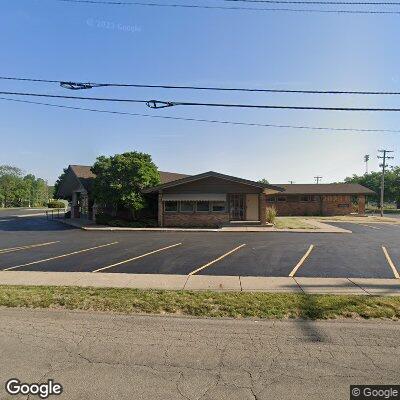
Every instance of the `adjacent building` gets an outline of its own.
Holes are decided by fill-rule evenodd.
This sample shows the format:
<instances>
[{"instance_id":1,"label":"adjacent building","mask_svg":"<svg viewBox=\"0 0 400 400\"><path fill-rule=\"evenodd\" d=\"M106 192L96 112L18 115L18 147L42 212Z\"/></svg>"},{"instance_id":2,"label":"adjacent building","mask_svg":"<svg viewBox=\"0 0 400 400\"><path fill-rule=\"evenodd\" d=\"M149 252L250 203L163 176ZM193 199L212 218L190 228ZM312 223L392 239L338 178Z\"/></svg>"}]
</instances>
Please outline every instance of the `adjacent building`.
<instances>
[{"instance_id":1,"label":"adjacent building","mask_svg":"<svg viewBox=\"0 0 400 400\"><path fill-rule=\"evenodd\" d=\"M375 194L372 190L357 184L284 184L270 185L223 174L212 171L195 175L187 175L160 171L160 185L143 190L144 194L154 199L157 203L154 217L158 219L158 225L162 227L216 227L242 221L266 225L266 208L274 206L280 216L343 215L354 213L365 214L366 196ZM71 200L71 218L93 219L97 211L92 194L92 184L95 177L88 166L70 165L58 191L58 196Z\"/></svg>"}]
</instances>

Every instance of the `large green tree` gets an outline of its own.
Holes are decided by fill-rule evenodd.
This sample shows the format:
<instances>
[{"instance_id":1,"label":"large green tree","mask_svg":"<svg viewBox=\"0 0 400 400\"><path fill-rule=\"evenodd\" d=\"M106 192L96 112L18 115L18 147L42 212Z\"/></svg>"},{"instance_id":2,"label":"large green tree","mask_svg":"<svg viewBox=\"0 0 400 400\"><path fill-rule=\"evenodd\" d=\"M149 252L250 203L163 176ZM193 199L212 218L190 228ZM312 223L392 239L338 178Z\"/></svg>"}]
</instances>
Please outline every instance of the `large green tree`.
<instances>
[{"instance_id":1,"label":"large green tree","mask_svg":"<svg viewBox=\"0 0 400 400\"><path fill-rule=\"evenodd\" d=\"M124 208L131 210L134 219L137 212L146 206L146 202L141 190L147 187L157 185L160 181L160 177L156 166L153 162L150 155L138 152L127 152L109 157L103 156L98 157L92 168L92 172L96 175L93 188L95 201L100 204L110 206L116 211L119 209Z\"/></svg>"},{"instance_id":2,"label":"large green tree","mask_svg":"<svg viewBox=\"0 0 400 400\"><path fill-rule=\"evenodd\" d=\"M397 204L397 208L400 208L400 166L396 166L388 169L385 174L385 184L384 201L392 203L394 202ZM346 183L358 183L375 191L376 195L372 197L374 200L378 201L380 193L381 180L382 174L381 172L372 172L368 174L360 175L360 176L355 174L351 177L344 178Z\"/></svg>"},{"instance_id":3,"label":"large green tree","mask_svg":"<svg viewBox=\"0 0 400 400\"><path fill-rule=\"evenodd\" d=\"M42 179L30 174L23 176L22 170L16 167L7 165L0 165L0 207L27 206L43 206L48 200L48 192L47 183Z\"/></svg>"}]
</instances>

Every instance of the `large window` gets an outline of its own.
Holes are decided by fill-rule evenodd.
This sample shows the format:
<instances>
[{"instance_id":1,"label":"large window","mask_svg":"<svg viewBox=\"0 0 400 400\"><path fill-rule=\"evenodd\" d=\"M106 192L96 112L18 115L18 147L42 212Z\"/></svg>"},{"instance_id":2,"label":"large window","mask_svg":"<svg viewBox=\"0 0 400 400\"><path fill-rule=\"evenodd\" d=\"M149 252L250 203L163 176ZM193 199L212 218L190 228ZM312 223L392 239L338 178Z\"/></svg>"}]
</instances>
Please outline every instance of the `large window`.
<instances>
[{"instance_id":1,"label":"large window","mask_svg":"<svg viewBox=\"0 0 400 400\"><path fill-rule=\"evenodd\" d=\"M191 213L189 212L194 212L194 202L192 201L181 201L180 204L180 211L182 212L186 212Z\"/></svg>"},{"instance_id":2,"label":"large window","mask_svg":"<svg viewBox=\"0 0 400 400\"><path fill-rule=\"evenodd\" d=\"M176 201L166 201L164 204L164 208L165 212L177 212L178 210L178 202Z\"/></svg>"},{"instance_id":3,"label":"large window","mask_svg":"<svg viewBox=\"0 0 400 400\"><path fill-rule=\"evenodd\" d=\"M267 202L272 203L276 201L276 200L275 196L267 196Z\"/></svg>"},{"instance_id":4,"label":"large window","mask_svg":"<svg viewBox=\"0 0 400 400\"><path fill-rule=\"evenodd\" d=\"M196 208L197 212L209 212L210 210L210 202L208 201L199 201L197 202L197 206Z\"/></svg>"},{"instance_id":5,"label":"large window","mask_svg":"<svg viewBox=\"0 0 400 400\"><path fill-rule=\"evenodd\" d=\"M287 200L286 196L278 196L277 201L280 202L286 202Z\"/></svg>"},{"instance_id":6,"label":"large window","mask_svg":"<svg viewBox=\"0 0 400 400\"><path fill-rule=\"evenodd\" d=\"M215 212L226 212L226 202L224 201L214 201L212 204L212 211Z\"/></svg>"}]
</instances>

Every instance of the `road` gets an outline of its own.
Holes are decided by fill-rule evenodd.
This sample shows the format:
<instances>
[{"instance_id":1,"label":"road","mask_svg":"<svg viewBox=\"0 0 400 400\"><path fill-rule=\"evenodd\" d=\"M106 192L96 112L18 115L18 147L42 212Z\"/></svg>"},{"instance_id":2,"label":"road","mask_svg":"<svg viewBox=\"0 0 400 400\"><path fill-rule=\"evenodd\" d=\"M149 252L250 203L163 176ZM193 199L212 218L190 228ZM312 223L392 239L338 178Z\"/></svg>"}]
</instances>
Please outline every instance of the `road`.
<instances>
[{"instance_id":1,"label":"road","mask_svg":"<svg viewBox=\"0 0 400 400\"><path fill-rule=\"evenodd\" d=\"M203 275L260 276L288 276L312 244L313 250L296 271L297 277L389 278L396 277L385 255L382 246L386 249L395 268L400 271L400 225L335 223L335 225L352 230L353 234L272 232L224 232L90 232L72 228L56 221L48 221L42 216L20 218L2 215L0 210L0 250L18 247L24 248L0 253L0 270L11 268L15 270L91 272L105 268L104 272L159 274L188 274L196 270Z\"/></svg>"},{"instance_id":2,"label":"road","mask_svg":"<svg viewBox=\"0 0 400 400\"><path fill-rule=\"evenodd\" d=\"M217 320L171 317L113 315L101 313L14 309L0 309L0 351L2 362L0 366L0 399L13 400L27 397L12 397L5 394L3 382L14 376L24 382L43 382L50 378L63 385L64 392L60 399L77 400L89 399L104 400L155 400L184 399L189 400L304 399L349 399L349 384L379 384L400 383L400 349L399 344L400 324L396 322L350 322L344 321L322 322L294 321Z\"/></svg>"}]
</instances>

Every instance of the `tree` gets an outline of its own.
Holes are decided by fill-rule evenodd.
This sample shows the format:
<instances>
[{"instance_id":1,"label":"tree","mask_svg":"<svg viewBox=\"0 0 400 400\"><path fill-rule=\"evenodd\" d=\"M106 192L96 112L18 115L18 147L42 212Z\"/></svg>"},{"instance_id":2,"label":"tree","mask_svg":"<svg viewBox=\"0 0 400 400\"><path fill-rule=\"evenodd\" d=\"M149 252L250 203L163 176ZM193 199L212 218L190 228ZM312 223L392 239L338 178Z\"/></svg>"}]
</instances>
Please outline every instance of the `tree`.
<instances>
[{"instance_id":1,"label":"tree","mask_svg":"<svg viewBox=\"0 0 400 400\"><path fill-rule=\"evenodd\" d=\"M20 195L20 190L21 188L20 183L22 172L19 168L7 165L0 165L0 198L2 207L9 207L13 205L17 204L17 200Z\"/></svg>"},{"instance_id":2,"label":"tree","mask_svg":"<svg viewBox=\"0 0 400 400\"><path fill-rule=\"evenodd\" d=\"M385 176L385 185L384 202L396 202L397 208L400 208L400 166L395 166L386 171ZM371 197L377 201L379 196L381 183L382 172L372 172L370 173L359 176L355 174L351 177L344 178L346 183L357 183L362 185L372 190L377 194Z\"/></svg>"},{"instance_id":3,"label":"tree","mask_svg":"<svg viewBox=\"0 0 400 400\"><path fill-rule=\"evenodd\" d=\"M267 179L263 178L257 181L259 183L265 184L269 184L269 181Z\"/></svg>"},{"instance_id":4,"label":"tree","mask_svg":"<svg viewBox=\"0 0 400 400\"><path fill-rule=\"evenodd\" d=\"M152 161L151 156L147 154L138 152L129 152L108 157L104 156L98 157L91 170L96 176L94 180L93 191L95 201L100 204L112 207L115 212L122 208L126 208L131 210L134 219L137 212L146 206L146 202L144 197L141 192L144 188L156 185L160 182L160 177L156 166Z\"/></svg>"},{"instance_id":5,"label":"tree","mask_svg":"<svg viewBox=\"0 0 400 400\"><path fill-rule=\"evenodd\" d=\"M59 188L66 174L68 169L66 168L64 168L62 173L58 178L54 185L53 194L54 197L57 197Z\"/></svg>"}]
</instances>

